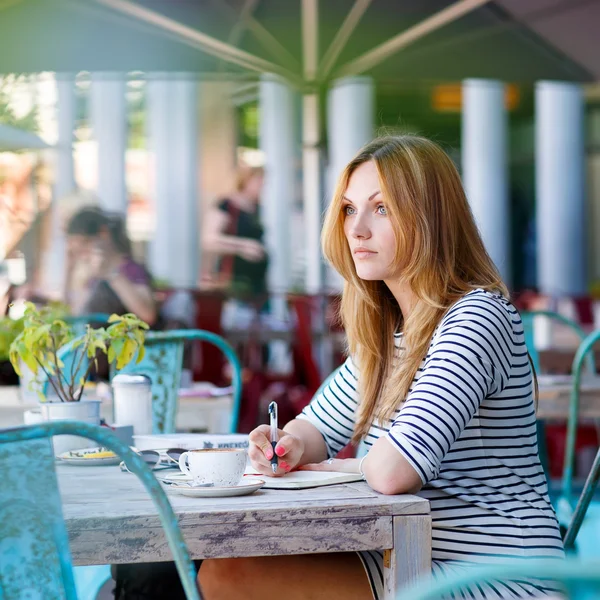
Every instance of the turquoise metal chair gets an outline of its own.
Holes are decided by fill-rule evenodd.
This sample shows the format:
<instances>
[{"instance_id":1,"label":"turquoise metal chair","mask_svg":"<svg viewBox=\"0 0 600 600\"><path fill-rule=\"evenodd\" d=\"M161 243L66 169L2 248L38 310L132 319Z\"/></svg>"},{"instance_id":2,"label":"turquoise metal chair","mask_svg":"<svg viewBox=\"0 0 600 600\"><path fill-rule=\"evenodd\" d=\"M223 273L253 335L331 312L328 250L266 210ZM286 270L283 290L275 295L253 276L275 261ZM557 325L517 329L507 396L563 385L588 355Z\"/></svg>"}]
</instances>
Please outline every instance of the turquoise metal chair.
<instances>
[{"instance_id":1,"label":"turquoise metal chair","mask_svg":"<svg viewBox=\"0 0 600 600\"><path fill-rule=\"evenodd\" d=\"M534 340L534 319L539 316L548 318L567 327L578 336L580 342L584 340L586 336L585 332L578 323L556 312L543 310L527 311L521 314L524 330L525 343L536 373L540 373L541 369L539 355ZM541 462L548 479L550 479L550 473L548 461L544 422L538 419L537 426L538 447ZM591 373L595 373L595 364L591 354L587 359L587 367Z\"/></svg>"},{"instance_id":2,"label":"turquoise metal chair","mask_svg":"<svg viewBox=\"0 0 600 600\"><path fill-rule=\"evenodd\" d=\"M133 360L122 372L127 372L147 375L152 380L153 426L153 433L174 433L181 376L184 346L185 342L191 340L199 340L207 342L217 347L224 353L232 367L233 375L233 405L228 434L237 432L241 404L242 382L241 365L235 351L226 340L216 334L202 330L173 330L162 332L147 332L145 343L145 356L138 365ZM109 565L91 567L78 567L76 571L78 592L81 600L94 600L102 587L111 577ZM71 342L62 348L59 355L64 364L63 368L68 370L74 368L74 355ZM80 377L85 373L86 365L80 365Z\"/></svg>"},{"instance_id":3,"label":"turquoise metal chair","mask_svg":"<svg viewBox=\"0 0 600 600\"><path fill-rule=\"evenodd\" d=\"M538 310L534 311L526 311L521 314L522 321L524 326L525 342L536 372L540 373L540 365L539 354L535 346L534 339L534 319L539 316L546 317L569 328L574 333L578 336L580 343L585 339L586 333L578 323L556 312L544 310ZM593 357L589 356L587 360L587 365L591 373L595 373L595 367Z\"/></svg>"},{"instance_id":4,"label":"turquoise metal chair","mask_svg":"<svg viewBox=\"0 0 600 600\"><path fill-rule=\"evenodd\" d=\"M97 323L103 324L108 322L110 315L103 313L91 313L87 314L74 316L72 315L65 317L64 321L72 326L77 335L83 335L85 332L88 324Z\"/></svg>"},{"instance_id":5,"label":"turquoise metal chair","mask_svg":"<svg viewBox=\"0 0 600 600\"><path fill-rule=\"evenodd\" d=\"M225 355L233 370L233 405L228 434L237 432L241 404L242 382L242 368L236 353L232 346L220 336L204 330L173 330L162 332L147 332L145 344L145 356L138 365L133 361L122 371L147 375L152 382L153 418L153 429L155 433L174 433L181 377L184 346L185 342L197 340L207 342L219 348Z\"/></svg>"},{"instance_id":6,"label":"turquoise metal chair","mask_svg":"<svg viewBox=\"0 0 600 600\"><path fill-rule=\"evenodd\" d=\"M594 495L600 475L600 449L597 454L577 504L574 509L573 490L573 482L577 428L579 416L581 381L584 363L590 356L594 346L600 339L600 331L595 331L588 335L577 349L572 365L572 374L573 378L571 391L564 463L560 497L557 506L557 513L562 523L567 524L567 531L564 537L565 549L573 550L576 539Z\"/></svg>"},{"instance_id":7,"label":"turquoise metal chair","mask_svg":"<svg viewBox=\"0 0 600 600\"><path fill-rule=\"evenodd\" d=\"M196 584L196 572L172 508L163 489L141 457L115 437L109 430L83 423L54 421L30 427L0 430L0 476L2 483L0 490L0 599L5 600L27 600L57 598L68 600L78 599L55 469L55 461L50 438L55 435L69 434L86 437L113 451L124 460L130 471L137 475L150 494L156 506L188 600L203 600Z\"/></svg>"},{"instance_id":8,"label":"turquoise metal chair","mask_svg":"<svg viewBox=\"0 0 600 600\"><path fill-rule=\"evenodd\" d=\"M580 600L600 597L600 561L583 561L570 558L565 560L548 559L542 560L523 560L501 565L478 566L455 576L433 580L429 576L423 579L412 587L404 589L397 595L397 600L438 600L442 598L467 598L468 594L461 594L461 588L468 585L499 580L510 580L526 578L545 579L561 583L568 589L570 600ZM594 589L593 596L588 592Z\"/></svg>"}]
</instances>

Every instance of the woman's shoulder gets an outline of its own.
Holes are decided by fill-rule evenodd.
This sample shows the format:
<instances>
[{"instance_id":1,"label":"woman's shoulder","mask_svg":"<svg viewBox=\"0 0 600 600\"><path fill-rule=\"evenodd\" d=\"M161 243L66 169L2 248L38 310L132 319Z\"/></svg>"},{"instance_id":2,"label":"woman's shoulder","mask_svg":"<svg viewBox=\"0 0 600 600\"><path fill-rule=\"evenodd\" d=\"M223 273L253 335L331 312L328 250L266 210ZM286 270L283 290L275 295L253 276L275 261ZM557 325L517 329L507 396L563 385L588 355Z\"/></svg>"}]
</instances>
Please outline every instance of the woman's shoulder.
<instances>
[{"instance_id":1,"label":"woman's shoulder","mask_svg":"<svg viewBox=\"0 0 600 600\"><path fill-rule=\"evenodd\" d=\"M501 294L479 288L469 292L456 301L448 310L443 317L441 323L448 322L460 315L463 317L470 317L475 321L487 318L494 317L503 321L510 322L518 318L518 312L509 299Z\"/></svg>"},{"instance_id":2,"label":"woman's shoulder","mask_svg":"<svg viewBox=\"0 0 600 600\"><path fill-rule=\"evenodd\" d=\"M143 285L149 285L151 281L150 275L146 268L129 257L121 265L119 270L121 274L133 283Z\"/></svg>"},{"instance_id":3,"label":"woman's shoulder","mask_svg":"<svg viewBox=\"0 0 600 600\"><path fill-rule=\"evenodd\" d=\"M501 294L482 289L475 289L462 297L452 305L443 317L437 329L435 337L449 333L457 328L464 329L466 334L486 337L490 335L497 339L503 338L509 348L515 344L515 340L520 319L519 314L508 298Z\"/></svg>"}]
</instances>

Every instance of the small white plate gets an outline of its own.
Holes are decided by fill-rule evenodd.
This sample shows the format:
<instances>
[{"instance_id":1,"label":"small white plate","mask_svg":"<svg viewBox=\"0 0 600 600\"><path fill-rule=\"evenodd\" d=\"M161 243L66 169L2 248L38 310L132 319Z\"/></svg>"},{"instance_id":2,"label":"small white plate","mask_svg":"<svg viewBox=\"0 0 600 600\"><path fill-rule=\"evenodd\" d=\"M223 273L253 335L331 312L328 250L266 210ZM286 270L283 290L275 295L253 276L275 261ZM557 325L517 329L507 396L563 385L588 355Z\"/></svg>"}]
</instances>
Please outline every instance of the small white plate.
<instances>
[{"instance_id":1,"label":"small white plate","mask_svg":"<svg viewBox=\"0 0 600 600\"><path fill-rule=\"evenodd\" d=\"M192 477L179 471L164 472L160 472L155 473L156 478L163 481L167 483L188 482L192 481Z\"/></svg>"},{"instance_id":2,"label":"small white plate","mask_svg":"<svg viewBox=\"0 0 600 600\"><path fill-rule=\"evenodd\" d=\"M111 457L97 458L86 457L86 454L92 454L98 452L100 448L89 448L65 452L58 456L61 462L72 465L81 466L104 466L117 465L121 462L121 458L116 455Z\"/></svg>"},{"instance_id":3,"label":"small white plate","mask_svg":"<svg viewBox=\"0 0 600 600\"><path fill-rule=\"evenodd\" d=\"M177 493L186 496L198 498L217 497L227 497L247 495L252 493L264 486L265 482L260 479L246 478L239 485L228 487L190 487L186 485L170 485L168 489L173 490Z\"/></svg>"}]
</instances>

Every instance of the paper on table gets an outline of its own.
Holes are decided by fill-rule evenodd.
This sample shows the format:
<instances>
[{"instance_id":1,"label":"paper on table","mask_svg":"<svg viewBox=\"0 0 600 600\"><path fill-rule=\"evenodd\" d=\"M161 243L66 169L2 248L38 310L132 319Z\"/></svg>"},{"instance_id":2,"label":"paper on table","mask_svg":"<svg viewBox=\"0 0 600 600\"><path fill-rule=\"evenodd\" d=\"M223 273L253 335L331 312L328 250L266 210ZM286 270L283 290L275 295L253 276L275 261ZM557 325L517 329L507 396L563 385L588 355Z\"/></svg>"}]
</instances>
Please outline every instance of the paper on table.
<instances>
[{"instance_id":1,"label":"paper on table","mask_svg":"<svg viewBox=\"0 0 600 600\"><path fill-rule=\"evenodd\" d=\"M252 467L248 467L245 472L245 476L260 477L266 482L262 489L301 489L361 481L363 477L359 474L336 472L310 471L294 471L287 474L282 477L273 478L258 474Z\"/></svg>"}]
</instances>

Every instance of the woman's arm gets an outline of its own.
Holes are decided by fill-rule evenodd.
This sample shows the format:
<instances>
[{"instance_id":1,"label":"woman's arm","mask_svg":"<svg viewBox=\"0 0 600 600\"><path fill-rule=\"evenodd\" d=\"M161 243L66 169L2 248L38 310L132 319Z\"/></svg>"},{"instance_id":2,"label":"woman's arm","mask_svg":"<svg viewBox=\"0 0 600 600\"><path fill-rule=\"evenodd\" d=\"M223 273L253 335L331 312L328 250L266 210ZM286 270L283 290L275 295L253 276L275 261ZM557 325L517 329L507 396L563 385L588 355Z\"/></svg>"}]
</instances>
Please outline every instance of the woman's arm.
<instances>
[{"instance_id":1,"label":"woman's arm","mask_svg":"<svg viewBox=\"0 0 600 600\"><path fill-rule=\"evenodd\" d=\"M284 427L284 431L299 439L303 442L304 451L297 466L324 461L327 457L327 447L323 436L317 428L308 421L299 419L293 419Z\"/></svg>"},{"instance_id":2,"label":"woman's arm","mask_svg":"<svg viewBox=\"0 0 600 600\"><path fill-rule=\"evenodd\" d=\"M150 288L147 284L134 283L118 270L105 279L129 312L136 314L139 318L151 325L155 323L157 316L156 305Z\"/></svg>"},{"instance_id":3,"label":"woman's arm","mask_svg":"<svg viewBox=\"0 0 600 600\"><path fill-rule=\"evenodd\" d=\"M413 386L397 417L386 435L375 443L363 465L369 484L376 490L386 494L405 493L415 484L418 488L437 478L443 462L457 440L479 410L483 399L502 390L508 381L513 361L520 360L518 354L527 352L515 344L512 332L512 320L507 310L494 299L476 297L466 298L451 309L442 322L439 332L431 346L420 376Z\"/></svg>"},{"instance_id":4,"label":"woman's arm","mask_svg":"<svg viewBox=\"0 0 600 600\"><path fill-rule=\"evenodd\" d=\"M235 236L224 233L231 218L225 212L215 207L208 211L204 221L203 234L203 248L208 251L220 255L237 255L251 261L257 261L263 258L265 253L264 248L259 242L253 239Z\"/></svg>"}]
</instances>

